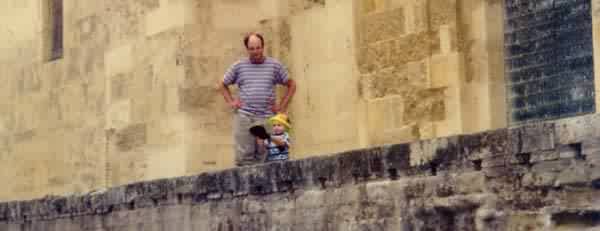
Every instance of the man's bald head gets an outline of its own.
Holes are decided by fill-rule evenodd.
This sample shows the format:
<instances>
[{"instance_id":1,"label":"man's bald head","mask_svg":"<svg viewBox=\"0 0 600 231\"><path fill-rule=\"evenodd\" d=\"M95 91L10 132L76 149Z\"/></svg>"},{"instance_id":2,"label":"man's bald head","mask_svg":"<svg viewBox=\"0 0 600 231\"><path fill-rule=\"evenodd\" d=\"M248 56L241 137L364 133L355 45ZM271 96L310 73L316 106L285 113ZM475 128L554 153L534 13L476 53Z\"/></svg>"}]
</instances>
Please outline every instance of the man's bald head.
<instances>
[{"instance_id":1,"label":"man's bald head","mask_svg":"<svg viewBox=\"0 0 600 231\"><path fill-rule=\"evenodd\" d=\"M252 33L247 35L244 39L244 43L246 47L249 58L250 59L252 63L261 63L265 60L263 53L264 49L264 41L262 35L261 35L257 33Z\"/></svg>"},{"instance_id":2,"label":"man's bald head","mask_svg":"<svg viewBox=\"0 0 600 231\"><path fill-rule=\"evenodd\" d=\"M259 39L261 47L264 47L264 39L262 35L258 33L249 33L249 34L245 36L243 41L246 48L248 48L250 40L252 40Z\"/></svg>"}]
</instances>

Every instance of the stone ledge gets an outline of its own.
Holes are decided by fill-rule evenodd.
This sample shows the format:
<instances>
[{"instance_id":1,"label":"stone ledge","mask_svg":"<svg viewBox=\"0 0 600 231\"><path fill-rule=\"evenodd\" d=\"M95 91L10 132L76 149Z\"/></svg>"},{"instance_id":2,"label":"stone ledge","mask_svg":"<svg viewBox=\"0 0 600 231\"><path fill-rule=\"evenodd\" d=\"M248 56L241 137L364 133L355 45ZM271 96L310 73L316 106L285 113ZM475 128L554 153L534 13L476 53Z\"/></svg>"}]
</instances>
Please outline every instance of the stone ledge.
<instances>
[{"instance_id":1,"label":"stone ledge","mask_svg":"<svg viewBox=\"0 0 600 231\"><path fill-rule=\"evenodd\" d=\"M192 176L141 182L108 189L107 191L80 196L60 197L51 196L35 200L0 203L0 222L22 222L27 220L48 219L110 213L115 211L175 204L196 204L216 200L282 193L293 193L298 190L320 190L370 182L429 177L442 177L482 173L481 184L493 186L495 179L514 177L521 182L517 187L528 189L543 189L566 186L573 187L586 187L596 190L600 184L600 168L594 166L585 157L595 155L595 136L599 139L600 115L589 115L579 117L464 135L356 150L299 160L223 170ZM440 183L440 188L436 189L436 194L443 195L457 186ZM546 159L539 156L560 153ZM559 155L567 149L572 155Z\"/></svg>"}]
</instances>

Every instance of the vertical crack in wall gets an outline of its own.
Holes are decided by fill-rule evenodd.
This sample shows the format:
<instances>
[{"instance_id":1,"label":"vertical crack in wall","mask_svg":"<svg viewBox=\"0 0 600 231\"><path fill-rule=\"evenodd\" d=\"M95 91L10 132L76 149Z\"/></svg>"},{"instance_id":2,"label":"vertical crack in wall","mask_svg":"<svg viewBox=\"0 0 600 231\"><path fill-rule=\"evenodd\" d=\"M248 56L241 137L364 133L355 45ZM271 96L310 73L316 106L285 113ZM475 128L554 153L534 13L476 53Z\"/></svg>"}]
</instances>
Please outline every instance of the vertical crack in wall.
<instances>
[{"instance_id":1,"label":"vertical crack in wall","mask_svg":"<svg viewBox=\"0 0 600 231\"><path fill-rule=\"evenodd\" d=\"M43 36L44 58L43 56L44 61L52 61L63 57L63 28L64 30L63 21L63 11L63 0L44 0L42 5L43 9L42 8L44 23L42 28L44 32Z\"/></svg>"}]
</instances>

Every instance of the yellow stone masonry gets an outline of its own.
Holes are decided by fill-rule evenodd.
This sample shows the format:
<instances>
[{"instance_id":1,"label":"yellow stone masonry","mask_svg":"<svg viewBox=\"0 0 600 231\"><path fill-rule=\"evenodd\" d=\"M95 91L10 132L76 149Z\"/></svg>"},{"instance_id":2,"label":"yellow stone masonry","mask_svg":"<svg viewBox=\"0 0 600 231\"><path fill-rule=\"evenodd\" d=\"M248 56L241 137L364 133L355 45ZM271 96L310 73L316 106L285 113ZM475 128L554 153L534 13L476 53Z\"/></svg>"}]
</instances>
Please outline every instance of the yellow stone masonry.
<instances>
[{"instance_id":1,"label":"yellow stone masonry","mask_svg":"<svg viewBox=\"0 0 600 231\"><path fill-rule=\"evenodd\" d=\"M0 181L6 182L0 190L0 200L26 199L52 194L82 193L137 181L193 174L232 167L231 112L213 86L230 64L245 54L241 41L243 35L252 30L265 34L267 53L283 61L298 84L298 90L291 104L290 115L294 125L292 159L352 149L487 130L506 126L506 111L503 57L503 1L477 0L113 0L92 1L63 0L63 57L53 61L45 61L43 52L49 44L42 13L45 0L13 0L0 3L0 105Z\"/></svg>"}]
</instances>

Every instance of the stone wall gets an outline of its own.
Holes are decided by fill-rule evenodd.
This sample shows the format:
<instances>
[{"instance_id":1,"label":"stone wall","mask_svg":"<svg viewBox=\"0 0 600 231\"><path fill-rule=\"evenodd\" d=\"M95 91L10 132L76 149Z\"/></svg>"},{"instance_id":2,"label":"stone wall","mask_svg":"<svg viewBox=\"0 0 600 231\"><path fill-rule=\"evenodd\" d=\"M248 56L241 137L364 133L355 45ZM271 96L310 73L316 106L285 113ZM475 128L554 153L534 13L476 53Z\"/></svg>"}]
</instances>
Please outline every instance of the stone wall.
<instances>
[{"instance_id":1,"label":"stone wall","mask_svg":"<svg viewBox=\"0 0 600 231\"><path fill-rule=\"evenodd\" d=\"M48 19L48 5L59 0L11 0L0 3L0 78L4 84L0 88L0 180L8 183L0 189L0 200L37 198L46 195L78 194L133 182L194 174L233 167L230 110L213 87L228 66L245 53L240 39L248 30L265 33L267 54L283 60L299 87L290 107L290 115L294 123L292 159L301 159L329 153L381 145L462 134L506 127L508 111L504 64L504 1L476 0L188 0L109 0L88 2L63 0L62 57L49 60L48 51L59 47L55 42L54 21ZM592 10L592 23L597 24L596 15ZM597 8L596 0L590 6Z\"/></svg>"},{"instance_id":2,"label":"stone wall","mask_svg":"<svg viewBox=\"0 0 600 231\"><path fill-rule=\"evenodd\" d=\"M600 116L595 115L480 133L419 141L351 151L300 160L225 170L192 176L158 180L125 185L81 196L59 197L47 197L34 200L0 203L0 230L13 231L38 230L244 230L539 230L576 230L600 228L600 206L597 195L600 188Z\"/></svg>"},{"instance_id":3,"label":"stone wall","mask_svg":"<svg viewBox=\"0 0 600 231\"><path fill-rule=\"evenodd\" d=\"M0 191L0 200L33 198L48 195L76 194L137 181L194 174L233 166L230 111L213 87L228 66L244 54L241 38L248 30L265 33L267 53L282 60L300 86L289 111L294 122L292 159L299 159L325 153L502 127L506 122L489 115L502 115L506 113L493 113L487 101L498 97L478 97L483 92L490 93L489 78L502 78L502 67L496 73L488 68L495 59L502 60L501 28L502 4L478 0L467 2L424 0L355 0L351 1L273 0L232 1L204 0L110 0L89 2L62 0L62 28L56 28L58 19L48 10L60 0L3 1L0 6L0 48L0 76L2 80L0 105L0 179L7 183ZM496 19L485 25L475 24L487 17ZM62 53L49 59L52 49L61 49ZM57 38L58 29L62 30L62 48ZM477 76L472 81L462 82L467 76Z\"/></svg>"}]
</instances>

